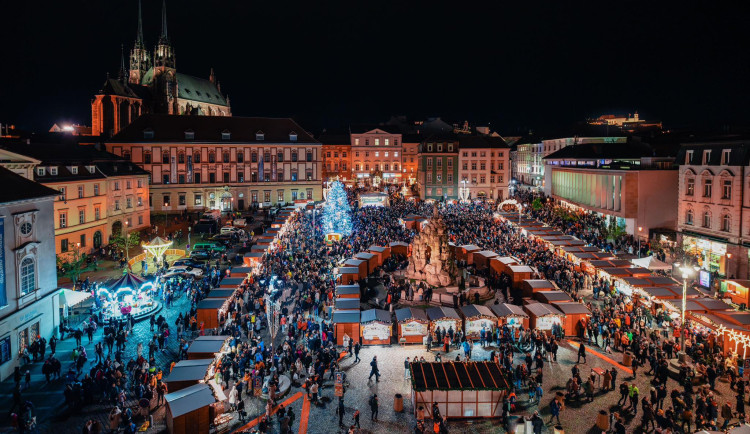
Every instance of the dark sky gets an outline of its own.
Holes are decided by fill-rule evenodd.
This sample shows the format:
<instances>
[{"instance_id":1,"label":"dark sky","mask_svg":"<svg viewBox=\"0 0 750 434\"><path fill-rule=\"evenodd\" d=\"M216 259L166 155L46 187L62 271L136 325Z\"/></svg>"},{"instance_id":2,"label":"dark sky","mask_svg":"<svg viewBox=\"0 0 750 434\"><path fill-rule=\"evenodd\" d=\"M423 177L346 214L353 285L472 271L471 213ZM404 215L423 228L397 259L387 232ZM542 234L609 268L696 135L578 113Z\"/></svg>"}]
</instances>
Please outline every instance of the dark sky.
<instances>
[{"instance_id":1,"label":"dark sky","mask_svg":"<svg viewBox=\"0 0 750 434\"><path fill-rule=\"evenodd\" d=\"M597 2L585 6L579 2L487 2L347 1L168 0L168 31L177 54L177 68L179 72L206 77L213 66L225 92L230 94L234 115L295 116L308 130L385 120L393 113L490 123L505 134L561 125L608 112L628 113L638 109L643 118L659 118L671 126L745 123L750 116L747 14L714 1L707 4L651 2ZM90 124L90 101L103 82L106 72L118 73L121 43L129 52L136 34L137 0L78 0L6 3L1 11L0 122L46 130L53 122L68 121ZM143 0L146 46L153 47L159 35L161 0Z\"/></svg>"}]
</instances>

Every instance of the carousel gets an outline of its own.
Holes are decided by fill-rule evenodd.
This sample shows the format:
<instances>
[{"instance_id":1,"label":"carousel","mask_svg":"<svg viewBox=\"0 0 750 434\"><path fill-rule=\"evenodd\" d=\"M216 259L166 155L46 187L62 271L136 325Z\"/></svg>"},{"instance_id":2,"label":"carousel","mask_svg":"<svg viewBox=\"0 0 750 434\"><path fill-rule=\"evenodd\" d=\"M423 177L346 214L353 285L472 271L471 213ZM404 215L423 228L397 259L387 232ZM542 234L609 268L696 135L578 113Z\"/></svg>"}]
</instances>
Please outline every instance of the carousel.
<instances>
[{"instance_id":1,"label":"carousel","mask_svg":"<svg viewBox=\"0 0 750 434\"><path fill-rule=\"evenodd\" d=\"M106 320L110 318L117 320L124 319L130 315L137 321L144 319L160 310L162 306L155 298L155 287L151 281L146 281L131 273L126 273L109 286L96 288L96 302Z\"/></svg>"},{"instance_id":2,"label":"carousel","mask_svg":"<svg viewBox=\"0 0 750 434\"><path fill-rule=\"evenodd\" d=\"M148 243L143 243L142 246L146 255L146 261L150 258L156 258L157 263L161 263L167 250L172 246L172 241L163 239L163 238L157 236Z\"/></svg>"}]
</instances>

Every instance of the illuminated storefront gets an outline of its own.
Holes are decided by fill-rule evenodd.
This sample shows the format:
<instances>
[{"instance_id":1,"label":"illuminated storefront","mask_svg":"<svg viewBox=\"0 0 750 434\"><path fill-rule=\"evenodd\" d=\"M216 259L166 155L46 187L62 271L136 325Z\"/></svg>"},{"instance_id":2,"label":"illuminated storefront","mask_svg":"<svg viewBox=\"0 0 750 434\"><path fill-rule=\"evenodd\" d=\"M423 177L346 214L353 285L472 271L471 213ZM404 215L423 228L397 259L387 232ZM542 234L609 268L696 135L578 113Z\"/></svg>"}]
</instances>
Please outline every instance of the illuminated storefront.
<instances>
[{"instance_id":1,"label":"illuminated storefront","mask_svg":"<svg viewBox=\"0 0 750 434\"><path fill-rule=\"evenodd\" d=\"M715 241L703 238L699 238L685 235L683 238L683 248L686 254L691 256L696 257L701 268L711 271L716 271L725 276L727 245L725 242Z\"/></svg>"}]
</instances>

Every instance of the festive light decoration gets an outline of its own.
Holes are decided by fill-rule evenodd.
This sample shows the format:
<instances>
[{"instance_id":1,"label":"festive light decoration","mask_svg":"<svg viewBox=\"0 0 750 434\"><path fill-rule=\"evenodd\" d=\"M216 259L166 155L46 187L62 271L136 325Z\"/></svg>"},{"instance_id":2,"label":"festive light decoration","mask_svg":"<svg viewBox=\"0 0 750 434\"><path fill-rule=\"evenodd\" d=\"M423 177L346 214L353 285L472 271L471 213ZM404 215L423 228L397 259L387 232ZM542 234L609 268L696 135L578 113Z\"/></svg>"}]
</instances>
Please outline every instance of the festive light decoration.
<instances>
[{"instance_id":1,"label":"festive light decoration","mask_svg":"<svg viewBox=\"0 0 750 434\"><path fill-rule=\"evenodd\" d=\"M334 181L331 185L326 202L323 208L322 229L324 234L336 233L345 236L350 235L352 231L351 211L346 192L342 183L338 181Z\"/></svg>"}]
</instances>

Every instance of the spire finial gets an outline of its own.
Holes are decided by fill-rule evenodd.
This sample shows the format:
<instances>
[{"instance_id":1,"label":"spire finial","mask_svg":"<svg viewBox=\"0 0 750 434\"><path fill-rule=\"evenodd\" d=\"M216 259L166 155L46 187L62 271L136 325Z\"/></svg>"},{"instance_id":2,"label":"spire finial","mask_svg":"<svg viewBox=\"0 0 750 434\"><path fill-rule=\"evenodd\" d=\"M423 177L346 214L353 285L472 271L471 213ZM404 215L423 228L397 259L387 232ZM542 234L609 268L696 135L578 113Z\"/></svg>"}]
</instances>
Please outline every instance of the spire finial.
<instances>
[{"instance_id":1,"label":"spire finial","mask_svg":"<svg viewBox=\"0 0 750 434\"><path fill-rule=\"evenodd\" d=\"M162 21L162 29L161 36L162 40L167 41L168 39L167 28L166 7L166 0L163 0Z\"/></svg>"},{"instance_id":2,"label":"spire finial","mask_svg":"<svg viewBox=\"0 0 750 434\"><path fill-rule=\"evenodd\" d=\"M137 37L136 42L140 44L143 44L143 38L142 17L142 13L141 0L139 0L138 5L138 22Z\"/></svg>"},{"instance_id":3,"label":"spire finial","mask_svg":"<svg viewBox=\"0 0 750 434\"><path fill-rule=\"evenodd\" d=\"M119 74L119 78L122 80L125 80L127 74L126 73L124 55L124 46L125 45L121 44L121 62Z\"/></svg>"},{"instance_id":4,"label":"spire finial","mask_svg":"<svg viewBox=\"0 0 750 434\"><path fill-rule=\"evenodd\" d=\"M210 74L209 79L211 83L215 83L216 82L214 70L212 67L210 70Z\"/></svg>"}]
</instances>

